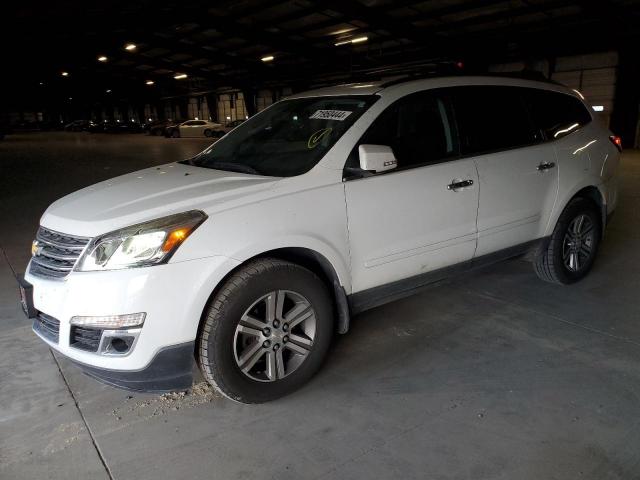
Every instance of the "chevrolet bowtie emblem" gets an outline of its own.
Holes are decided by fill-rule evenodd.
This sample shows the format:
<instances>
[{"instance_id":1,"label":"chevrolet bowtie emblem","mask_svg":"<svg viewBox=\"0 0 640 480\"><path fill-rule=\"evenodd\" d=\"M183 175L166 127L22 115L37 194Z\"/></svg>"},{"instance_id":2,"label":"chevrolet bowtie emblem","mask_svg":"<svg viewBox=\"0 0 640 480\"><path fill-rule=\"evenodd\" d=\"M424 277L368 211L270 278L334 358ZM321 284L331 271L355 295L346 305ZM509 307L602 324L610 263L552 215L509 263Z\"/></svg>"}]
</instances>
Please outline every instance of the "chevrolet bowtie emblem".
<instances>
[{"instance_id":1,"label":"chevrolet bowtie emblem","mask_svg":"<svg viewBox=\"0 0 640 480\"><path fill-rule=\"evenodd\" d=\"M31 251L32 256L36 256L40 254L42 250L42 248L37 240L35 240L32 242Z\"/></svg>"}]
</instances>

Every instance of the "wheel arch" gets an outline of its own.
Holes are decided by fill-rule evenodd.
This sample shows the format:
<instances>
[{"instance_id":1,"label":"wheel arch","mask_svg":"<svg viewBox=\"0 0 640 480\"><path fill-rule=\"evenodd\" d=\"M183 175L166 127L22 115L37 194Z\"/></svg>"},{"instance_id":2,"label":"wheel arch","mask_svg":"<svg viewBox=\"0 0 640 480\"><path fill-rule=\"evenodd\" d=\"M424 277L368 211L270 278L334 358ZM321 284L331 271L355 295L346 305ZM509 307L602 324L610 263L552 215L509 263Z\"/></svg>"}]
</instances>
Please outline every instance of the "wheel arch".
<instances>
[{"instance_id":1,"label":"wheel arch","mask_svg":"<svg viewBox=\"0 0 640 480\"><path fill-rule=\"evenodd\" d=\"M578 191L572 196L567 204L572 200L576 198L585 198L593 202L600 212L601 220L601 232L604 236L605 224L606 226L607 209L605 198L603 194L598 187L592 185L583 188Z\"/></svg>"},{"instance_id":2,"label":"wheel arch","mask_svg":"<svg viewBox=\"0 0 640 480\"><path fill-rule=\"evenodd\" d=\"M197 336L199 337L208 306L221 288L233 274L250 262L262 258L274 258L303 266L317 275L326 285L331 296L336 320L336 326L338 333L343 334L348 332L350 321L350 314L346 291L334 266L326 256L312 249L304 247L280 247L264 251L247 258L228 272L217 284L213 289L203 309L198 327Z\"/></svg>"},{"instance_id":3,"label":"wheel arch","mask_svg":"<svg viewBox=\"0 0 640 480\"><path fill-rule=\"evenodd\" d=\"M599 187L595 185L588 185L584 186L576 186L565 198L560 204L562 208L558 208L554 214L548 226L547 235L551 234L557 223L560 216L570 202L576 198L586 198L592 202L600 212L602 229L602 235L604 235L607 215L607 207L605 199L605 195Z\"/></svg>"}]
</instances>

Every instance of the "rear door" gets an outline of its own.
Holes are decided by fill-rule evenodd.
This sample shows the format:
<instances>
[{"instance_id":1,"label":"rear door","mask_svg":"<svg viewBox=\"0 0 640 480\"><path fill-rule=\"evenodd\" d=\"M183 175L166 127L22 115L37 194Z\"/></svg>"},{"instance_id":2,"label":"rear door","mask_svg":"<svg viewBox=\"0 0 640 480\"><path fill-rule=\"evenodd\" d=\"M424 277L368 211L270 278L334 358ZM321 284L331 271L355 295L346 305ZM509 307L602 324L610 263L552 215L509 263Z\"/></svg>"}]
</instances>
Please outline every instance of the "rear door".
<instances>
[{"instance_id":1,"label":"rear door","mask_svg":"<svg viewBox=\"0 0 640 480\"><path fill-rule=\"evenodd\" d=\"M462 155L475 157L479 178L478 239L476 257L521 244L539 238L543 235L557 195L558 181L558 171L554 148L550 143L545 143L542 133L534 124L527 109L525 89L514 87L490 86L470 86L451 89L460 136Z\"/></svg>"},{"instance_id":2,"label":"rear door","mask_svg":"<svg viewBox=\"0 0 640 480\"><path fill-rule=\"evenodd\" d=\"M471 259L476 246L476 218L478 203L477 173L473 159L459 159L456 134L453 127L448 100L433 92L420 92L400 99L386 109L373 123L358 144L374 144L391 146L398 163L397 169L368 176L351 178L347 174L345 186L351 259L353 293L403 279L416 276ZM357 171L359 162L356 145L347 163L346 172ZM466 182L467 186L449 187L457 182Z\"/></svg>"}]
</instances>

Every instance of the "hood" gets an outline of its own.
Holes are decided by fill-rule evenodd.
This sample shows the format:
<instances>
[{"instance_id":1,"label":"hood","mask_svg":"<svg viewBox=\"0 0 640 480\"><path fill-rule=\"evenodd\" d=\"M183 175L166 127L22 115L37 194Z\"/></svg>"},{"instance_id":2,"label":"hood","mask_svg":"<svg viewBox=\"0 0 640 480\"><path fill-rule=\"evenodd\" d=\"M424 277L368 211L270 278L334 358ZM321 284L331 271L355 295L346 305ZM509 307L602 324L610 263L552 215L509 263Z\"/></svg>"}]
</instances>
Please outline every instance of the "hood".
<instances>
[{"instance_id":1,"label":"hood","mask_svg":"<svg viewBox=\"0 0 640 480\"><path fill-rule=\"evenodd\" d=\"M273 177L264 177L197 167L176 163L172 163L135 172L98 183L75 192L56 201L45 212L40 223L47 228L72 235L92 237L135 224L173 214L191 210L208 210L224 202L268 189L276 183L278 179Z\"/></svg>"}]
</instances>

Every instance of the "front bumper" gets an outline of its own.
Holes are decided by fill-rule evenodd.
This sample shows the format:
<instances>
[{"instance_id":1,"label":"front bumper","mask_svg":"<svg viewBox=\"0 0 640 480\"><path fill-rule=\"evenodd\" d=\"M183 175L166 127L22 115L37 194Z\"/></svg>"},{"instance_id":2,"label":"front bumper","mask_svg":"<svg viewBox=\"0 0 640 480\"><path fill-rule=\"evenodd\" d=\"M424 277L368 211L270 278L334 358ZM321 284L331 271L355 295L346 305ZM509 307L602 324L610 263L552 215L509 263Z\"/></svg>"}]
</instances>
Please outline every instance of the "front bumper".
<instances>
[{"instance_id":1,"label":"front bumper","mask_svg":"<svg viewBox=\"0 0 640 480\"><path fill-rule=\"evenodd\" d=\"M77 364L89 375L111 385L137 390L162 391L185 388L190 386L194 355L194 344L203 310L214 288L239 262L219 256L149 267L99 272L73 272L61 280L49 280L25 273L25 280L33 286L33 308L59 321L58 338L51 338L34 329L41 339L54 349ZM133 349L125 355L103 355L78 349L70 344L71 330L70 319L74 316L101 316L126 314L145 311L145 320Z\"/></svg>"},{"instance_id":2,"label":"front bumper","mask_svg":"<svg viewBox=\"0 0 640 480\"><path fill-rule=\"evenodd\" d=\"M85 374L103 383L127 390L158 393L186 389L190 387L193 381L194 355L195 342L186 342L186 343L163 348L159 351L147 367L137 371L124 371L103 369L75 362Z\"/></svg>"}]
</instances>

